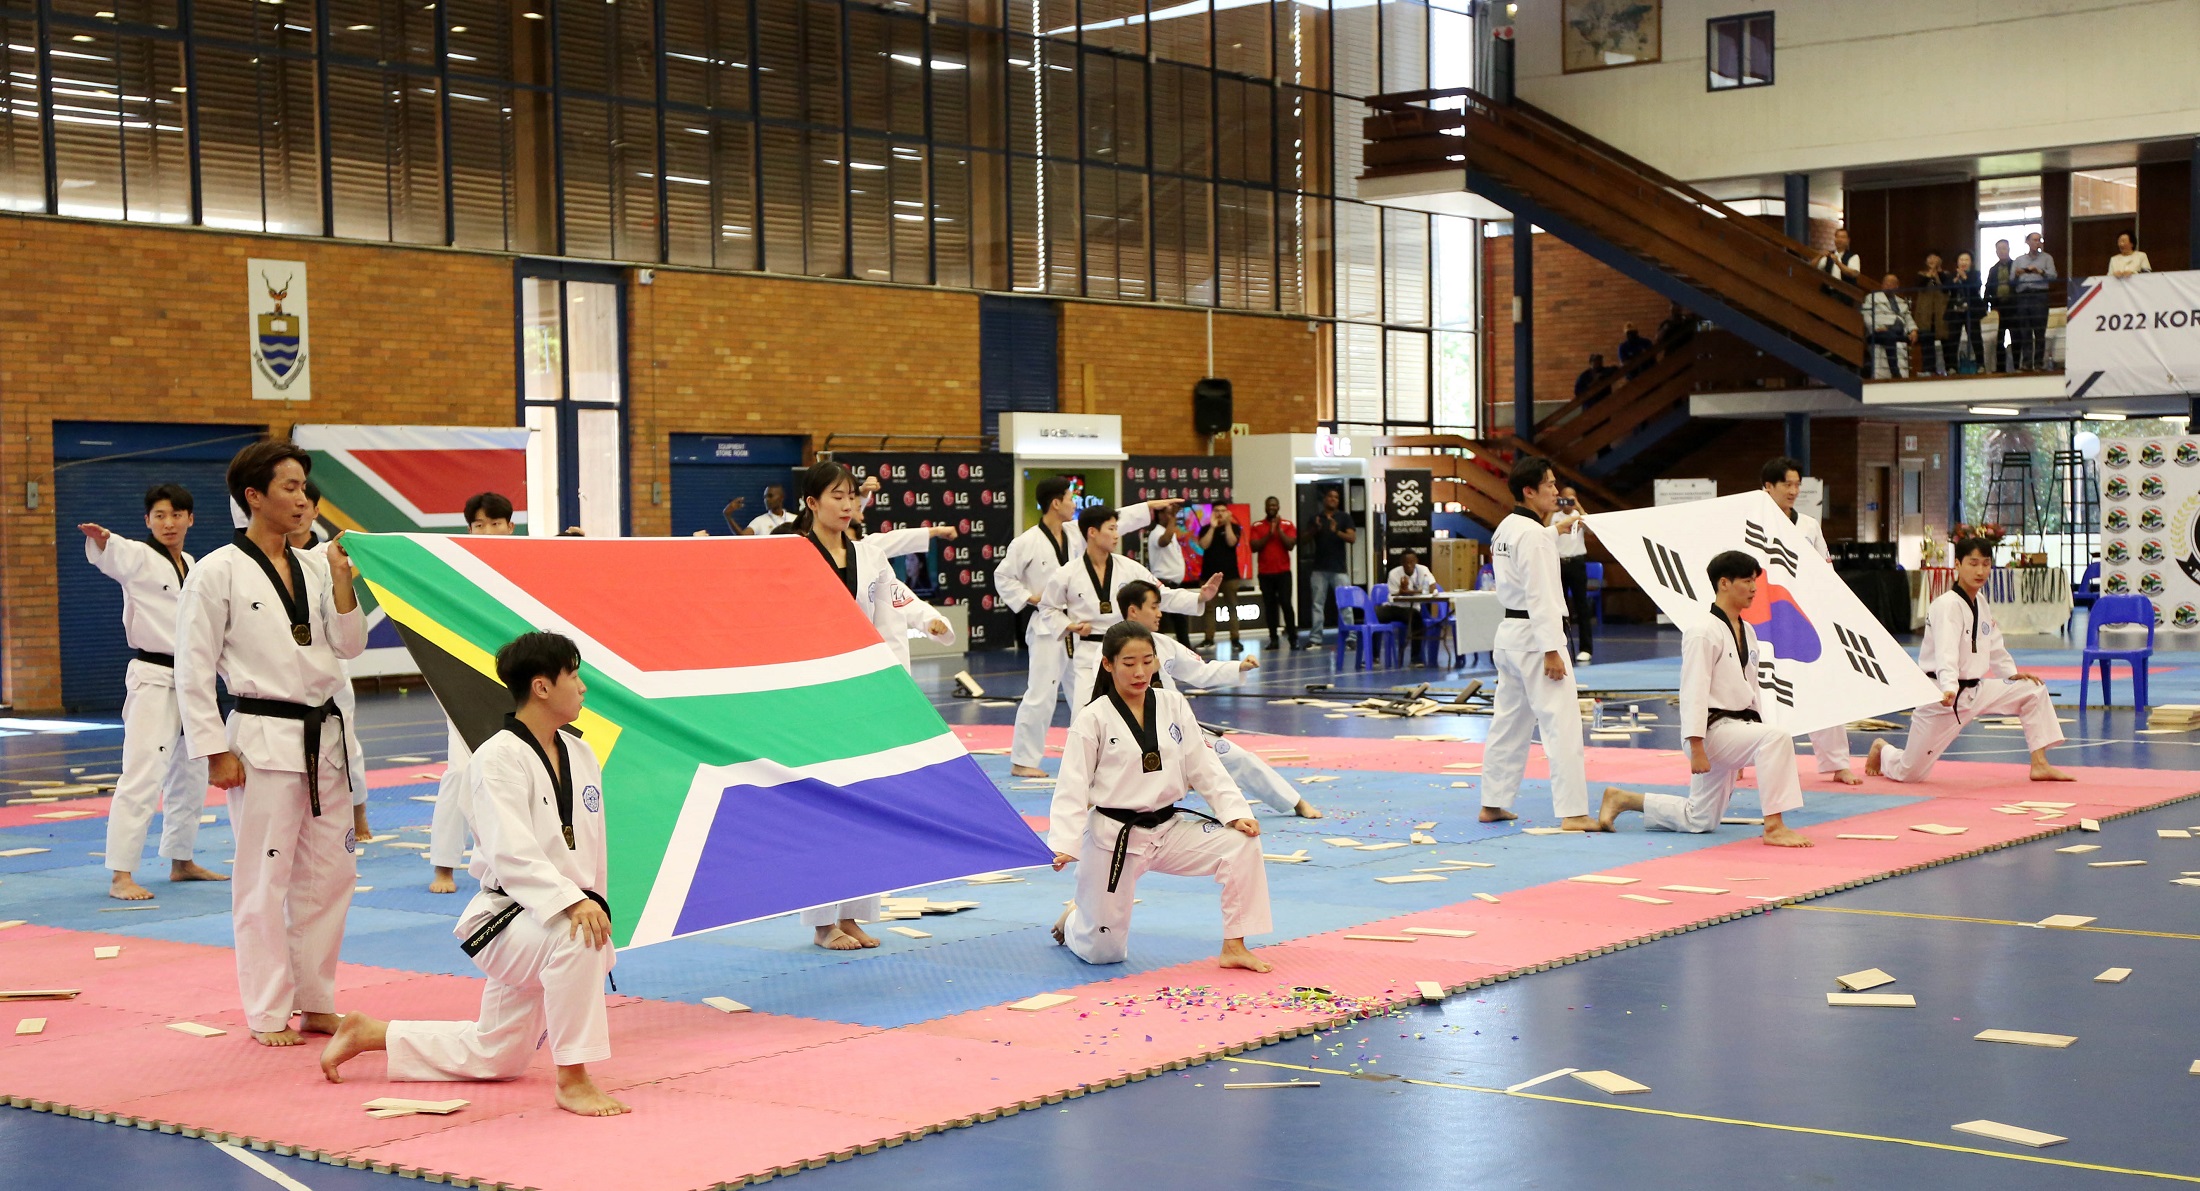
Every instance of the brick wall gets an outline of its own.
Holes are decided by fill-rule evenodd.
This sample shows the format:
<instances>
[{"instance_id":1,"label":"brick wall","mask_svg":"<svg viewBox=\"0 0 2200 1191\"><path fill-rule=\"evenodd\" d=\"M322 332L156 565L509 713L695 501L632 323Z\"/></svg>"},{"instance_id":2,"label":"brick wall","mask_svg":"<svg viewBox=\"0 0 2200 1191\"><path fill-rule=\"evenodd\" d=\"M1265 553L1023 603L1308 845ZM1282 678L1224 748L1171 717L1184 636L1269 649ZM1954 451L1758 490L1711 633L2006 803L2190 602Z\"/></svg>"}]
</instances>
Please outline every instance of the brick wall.
<instances>
[{"instance_id":1,"label":"brick wall","mask_svg":"<svg viewBox=\"0 0 2200 1191\"><path fill-rule=\"evenodd\" d=\"M0 624L6 661L5 696L17 708L52 708L60 703L51 423L57 419L266 425L285 431L292 422L510 424L514 402L510 263L489 256L0 215L0 476ZM310 268L314 400L304 405L253 400L246 346L246 258L302 259ZM41 481L40 508L27 508L25 480Z\"/></svg>"},{"instance_id":2,"label":"brick wall","mask_svg":"<svg viewBox=\"0 0 2200 1191\"><path fill-rule=\"evenodd\" d=\"M1534 237L1534 392L1539 403L1567 401L1590 353L1603 352L1608 365L1615 365L1625 323L1632 320L1642 335L1650 338L1671 309L1669 301L1547 233ZM1513 418L1512 236L1486 238L1483 294L1487 305L1486 392L1494 412L1489 425L1510 430Z\"/></svg>"},{"instance_id":3,"label":"brick wall","mask_svg":"<svg viewBox=\"0 0 2200 1191\"><path fill-rule=\"evenodd\" d=\"M1095 393L1094 412L1121 414L1126 452L1141 454L1203 454L1208 444L1192 429L1191 388L1207 371L1207 315L1202 312L1065 302L1061 307L1060 408L1083 411L1086 367L1092 368ZM1254 434L1314 431L1316 425L1317 337L1304 320L1218 313L1213 316L1215 375L1233 381L1233 421L1246 423Z\"/></svg>"}]
</instances>

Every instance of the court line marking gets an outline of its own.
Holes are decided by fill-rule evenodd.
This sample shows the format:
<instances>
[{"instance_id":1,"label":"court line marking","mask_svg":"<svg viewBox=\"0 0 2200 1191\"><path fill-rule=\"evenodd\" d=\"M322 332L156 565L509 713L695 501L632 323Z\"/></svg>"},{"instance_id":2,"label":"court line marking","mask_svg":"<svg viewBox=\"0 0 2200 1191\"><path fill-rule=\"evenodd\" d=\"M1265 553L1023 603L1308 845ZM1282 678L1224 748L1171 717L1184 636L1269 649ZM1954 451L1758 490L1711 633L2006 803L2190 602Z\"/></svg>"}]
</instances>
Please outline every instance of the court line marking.
<instances>
[{"instance_id":1,"label":"court line marking","mask_svg":"<svg viewBox=\"0 0 2200 1191\"><path fill-rule=\"evenodd\" d=\"M309 1186L293 1178L249 1150L237 1145L225 1143L213 1143L215 1148L268 1179L286 1191L313 1191Z\"/></svg>"},{"instance_id":2,"label":"court line marking","mask_svg":"<svg viewBox=\"0 0 2200 1191\"><path fill-rule=\"evenodd\" d=\"M1507 1089L1404 1077L1399 1082L1416 1085L1710 1123L1731 1125L1818 1136L1877 1142L2075 1169L2142 1176L2200 1185L2200 1176L2096 1164L2035 1155L2003 1152L1947 1143L1677 1111L1628 1104L1602 1102ZM1243 1063L1350 1078L1355 1072L1249 1058L1242 1055L1216 1061L1226 1063Z\"/></svg>"},{"instance_id":3,"label":"court line marking","mask_svg":"<svg viewBox=\"0 0 2200 1191\"><path fill-rule=\"evenodd\" d=\"M1926 920L2038 928L2038 923L1910 912L1816 905L1790 904L1779 908L1787 909L1872 916L1882 916ZM2088 926L2067 929L2083 932L2200 941L2200 934L2190 934Z\"/></svg>"}]
</instances>

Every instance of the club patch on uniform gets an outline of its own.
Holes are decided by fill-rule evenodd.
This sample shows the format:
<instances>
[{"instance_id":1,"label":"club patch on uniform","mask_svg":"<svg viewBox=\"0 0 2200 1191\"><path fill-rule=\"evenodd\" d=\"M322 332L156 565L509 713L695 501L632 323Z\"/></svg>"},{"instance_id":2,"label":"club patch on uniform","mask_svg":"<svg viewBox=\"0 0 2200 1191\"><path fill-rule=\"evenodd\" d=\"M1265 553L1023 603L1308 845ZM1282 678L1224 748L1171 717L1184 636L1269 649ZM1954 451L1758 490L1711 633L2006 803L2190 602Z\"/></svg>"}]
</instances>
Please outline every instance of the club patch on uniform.
<instances>
[{"instance_id":1,"label":"club patch on uniform","mask_svg":"<svg viewBox=\"0 0 2200 1191\"><path fill-rule=\"evenodd\" d=\"M1180 724L1171 724L1169 728L1169 734L1173 742L1181 744L1183 740L1183 735Z\"/></svg>"},{"instance_id":2,"label":"club patch on uniform","mask_svg":"<svg viewBox=\"0 0 2200 1191\"><path fill-rule=\"evenodd\" d=\"M355 828L347 828L344 837L344 848L347 854L355 854L357 850L357 834Z\"/></svg>"},{"instance_id":3,"label":"club patch on uniform","mask_svg":"<svg viewBox=\"0 0 2200 1191\"><path fill-rule=\"evenodd\" d=\"M600 811L602 799L600 788L592 784L585 787L582 796L583 807L590 813L596 813Z\"/></svg>"},{"instance_id":4,"label":"club patch on uniform","mask_svg":"<svg viewBox=\"0 0 2200 1191\"><path fill-rule=\"evenodd\" d=\"M1215 739L1209 742L1213 751L1220 755L1226 755L1232 747L1227 740Z\"/></svg>"}]
</instances>

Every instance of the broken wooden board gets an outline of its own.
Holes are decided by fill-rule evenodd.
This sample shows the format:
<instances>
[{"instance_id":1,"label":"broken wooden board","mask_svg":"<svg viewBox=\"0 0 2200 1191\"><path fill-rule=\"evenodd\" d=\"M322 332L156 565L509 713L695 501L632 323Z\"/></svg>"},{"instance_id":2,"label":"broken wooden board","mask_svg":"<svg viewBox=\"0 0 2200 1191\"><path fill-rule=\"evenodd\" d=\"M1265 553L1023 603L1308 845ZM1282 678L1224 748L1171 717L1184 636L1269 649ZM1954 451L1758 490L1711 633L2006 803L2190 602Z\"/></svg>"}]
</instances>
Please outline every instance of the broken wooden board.
<instances>
[{"instance_id":1,"label":"broken wooden board","mask_svg":"<svg viewBox=\"0 0 2200 1191\"><path fill-rule=\"evenodd\" d=\"M1704 895L1725 895L1731 891L1723 888L1686 885L1668 885L1659 887L1661 892L1674 892Z\"/></svg>"},{"instance_id":2,"label":"broken wooden board","mask_svg":"<svg viewBox=\"0 0 2200 1191\"><path fill-rule=\"evenodd\" d=\"M1896 978L1880 969L1874 968L1835 977L1837 983L1844 989L1851 992L1860 992L1894 982Z\"/></svg>"},{"instance_id":3,"label":"broken wooden board","mask_svg":"<svg viewBox=\"0 0 2200 1191\"><path fill-rule=\"evenodd\" d=\"M928 932L904 926L887 927L888 932L912 939L928 939L934 937Z\"/></svg>"},{"instance_id":4,"label":"broken wooden board","mask_svg":"<svg viewBox=\"0 0 2200 1191\"><path fill-rule=\"evenodd\" d=\"M1400 928L1404 934L1463 939L1473 937L1477 932L1470 930L1462 930L1446 928L1412 927Z\"/></svg>"},{"instance_id":5,"label":"broken wooden board","mask_svg":"<svg viewBox=\"0 0 2200 1191\"><path fill-rule=\"evenodd\" d=\"M20 926L27 924L27 920L15 919L13 920L0 920L0 930L5 930Z\"/></svg>"},{"instance_id":6,"label":"broken wooden board","mask_svg":"<svg viewBox=\"0 0 2200 1191\"><path fill-rule=\"evenodd\" d=\"M1366 842L1355 838L1339 837L1329 837L1319 841L1334 847L1360 848Z\"/></svg>"},{"instance_id":7,"label":"broken wooden board","mask_svg":"<svg viewBox=\"0 0 2200 1191\"><path fill-rule=\"evenodd\" d=\"M1389 942L1394 943L1411 943L1417 940L1407 935L1347 934L1342 937L1348 940Z\"/></svg>"},{"instance_id":8,"label":"broken wooden board","mask_svg":"<svg viewBox=\"0 0 2200 1191\"><path fill-rule=\"evenodd\" d=\"M1039 1012L1072 1002L1078 998L1074 995L1059 993L1044 993L1013 1002L1005 1007L1011 1010L1026 1012Z\"/></svg>"},{"instance_id":9,"label":"broken wooden board","mask_svg":"<svg viewBox=\"0 0 2200 1191\"><path fill-rule=\"evenodd\" d=\"M1584 874L1568 878L1568 881L1604 885L1626 885L1639 883L1639 878L1613 876L1604 874Z\"/></svg>"},{"instance_id":10,"label":"broken wooden board","mask_svg":"<svg viewBox=\"0 0 2200 1191\"><path fill-rule=\"evenodd\" d=\"M122 946L116 945L98 946L93 949L94 959L110 959L118 957L122 950Z\"/></svg>"},{"instance_id":11,"label":"broken wooden board","mask_svg":"<svg viewBox=\"0 0 2200 1191\"><path fill-rule=\"evenodd\" d=\"M1898 835L1884 834L1846 833L1837 835L1836 839L1847 840L1865 840L1890 841L1898 839Z\"/></svg>"},{"instance_id":12,"label":"broken wooden board","mask_svg":"<svg viewBox=\"0 0 2200 1191\"><path fill-rule=\"evenodd\" d=\"M1651 1090L1649 1086L1607 1070L1577 1071L1571 1073L1573 1078L1607 1093L1615 1095L1645 1093Z\"/></svg>"},{"instance_id":13,"label":"broken wooden board","mask_svg":"<svg viewBox=\"0 0 2200 1191\"><path fill-rule=\"evenodd\" d=\"M1916 1007L1916 1001L1913 994L1843 993L1834 992L1826 994L1828 1005L1838 1007Z\"/></svg>"},{"instance_id":14,"label":"broken wooden board","mask_svg":"<svg viewBox=\"0 0 2200 1191\"><path fill-rule=\"evenodd\" d=\"M2067 1048L2078 1039L2074 1036L2011 1030L1987 1029L1974 1035L1974 1040L2048 1048Z\"/></svg>"},{"instance_id":15,"label":"broken wooden board","mask_svg":"<svg viewBox=\"0 0 2200 1191\"><path fill-rule=\"evenodd\" d=\"M194 1022L182 1022L168 1023L164 1028L199 1038L226 1036L227 1030Z\"/></svg>"},{"instance_id":16,"label":"broken wooden board","mask_svg":"<svg viewBox=\"0 0 2200 1191\"><path fill-rule=\"evenodd\" d=\"M1404 841L1387 841L1378 843L1359 845L1357 850L1362 850L1374 852L1385 851L1410 846Z\"/></svg>"},{"instance_id":17,"label":"broken wooden board","mask_svg":"<svg viewBox=\"0 0 2200 1191\"><path fill-rule=\"evenodd\" d=\"M1258 1082L1224 1083L1224 1090L1276 1090L1300 1088L1317 1088L1321 1086L1320 1081L1277 1081L1275 1082Z\"/></svg>"},{"instance_id":18,"label":"broken wooden board","mask_svg":"<svg viewBox=\"0 0 2200 1191\"><path fill-rule=\"evenodd\" d=\"M23 847L6 850L0 850L0 858L13 858L46 853L49 849L41 847Z\"/></svg>"},{"instance_id":19,"label":"broken wooden board","mask_svg":"<svg viewBox=\"0 0 2200 1191\"><path fill-rule=\"evenodd\" d=\"M1500 900L1496 895L1484 892L1476 892L1472 895L1475 899L1492 904L1499 904Z\"/></svg>"},{"instance_id":20,"label":"broken wooden board","mask_svg":"<svg viewBox=\"0 0 2200 1191\"><path fill-rule=\"evenodd\" d=\"M435 1101L390 1097L382 1097L366 1102L363 1107L368 1111L385 1110L404 1110L408 1112L435 1115L446 1115L457 1112L470 1104L469 1100L459 1099Z\"/></svg>"},{"instance_id":21,"label":"broken wooden board","mask_svg":"<svg viewBox=\"0 0 2200 1191\"><path fill-rule=\"evenodd\" d=\"M1434 836L1422 831L1413 831L1409 837L1409 843L1416 845L1434 845L1439 842Z\"/></svg>"},{"instance_id":22,"label":"broken wooden board","mask_svg":"<svg viewBox=\"0 0 2200 1191\"><path fill-rule=\"evenodd\" d=\"M82 990L74 989L59 989L39 990L35 989L15 990L0 989L0 1002L40 1000L71 1000L78 996Z\"/></svg>"},{"instance_id":23,"label":"broken wooden board","mask_svg":"<svg viewBox=\"0 0 2200 1191\"><path fill-rule=\"evenodd\" d=\"M1379 883L1394 884L1422 883L1447 880L1444 876L1432 873L1413 873L1404 875L1379 877L1374 879Z\"/></svg>"},{"instance_id":24,"label":"broken wooden board","mask_svg":"<svg viewBox=\"0 0 2200 1191\"><path fill-rule=\"evenodd\" d=\"M742 1003L723 996L704 997L701 1003L729 1014L751 1012L750 1007Z\"/></svg>"},{"instance_id":25,"label":"broken wooden board","mask_svg":"<svg viewBox=\"0 0 2200 1191\"><path fill-rule=\"evenodd\" d=\"M2161 839L2189 839L2194 838L2189 830L2181 829L2157 829L2157 837ZM41 817L48 817L43 815Z\"/></svg>"},{"instance_id":26,"label":"broken wooden board","mask_svg":"<svg viewBox=\"0 0 2200 1191\"><path fill-rule=\"evenodd\" d=\"M1445 999L1447 994L1442 983L1431 981L1417 981L1415 985L1418 993L1426 1001L1441 1001Z\"/></svg>"},{"instance_id":27,"label":"broken wooden board","mask_svg":"<svg viewBox=\"0 0 2200 1191\"><path fill-rule=\"evenodd\" d=\"M1336 781L1340 779L1335 775L1317 774L1304 776L1297 779L1300 784L1316 784Z\"/></svg>"},{"instance_id":28,"label":"broken wooden board","mask_svg":"<svg viewBox=\"0 0 2200 1191\"><path fill-rule=\"evenodd\" d=\"M1439 824L1435 820L1414 824L1414 830L1426 831L1435 829Z\"/></svg>"},{"instance_id":29,"label":"broken wooden board","mask_svg":"<svg viewBox=\"0 0 2200 1191\"><path fill-rule=\"evenodd\" d=\"M2092 916L2066 915L2053 915L2036 922L2036 926L2052 929L2075 929L2090 924L2098 919Z\"/></svg>"},{"instance_id":30,"label":"broken wooden board","mask_svg":"<svg viewBox=\"0 0 2200 1191\"><path fill-rule=\"evenodd\" d=\"M2067 1138L2060 1136L1982 1119L1953 1125L1952 1130L1990 1139L2037 1148L2042 1148L2066 1142Z\"/></svg>"},{"instance_id":31,"label":"broken wooden board","mask_svg":"<svg viewBox=\"0 0 2200 1191\"><path fill-rule=\"evenodd\" d=\"M80 809L61 810L37 813L32 817L40 819L63 820L95 816L97 812Z\"/></svg>"},{"instance_id":32,"label":"broken wooden board","mask_svg":"<svg viewBox=\"0 0 2200 1191\"><path fill-rule=\"evenodd\" d=\"M977 885L987 885L1013 883L1021 883L1024 879L1011 873L1002 872L979 875L971 877L965 879L966 884Z\"/></svg>"},{"instance_id":33,"label":"broken wooden board","mask_svg":"<svg viewBox=\"0 0 2200 1191\"><path fill-rule=\"evenodd\" d=\"M1910 830L1938 836L1952 836L1966 833L1969 829L1965 827L1954 827L1932 823L1911 825Z\"/></svg>"},{"instance_id":34,"label":"broken wooden board","mask_svg":"<svg viewBox=\"0 0 2200 1191\"><path fill-rule=\"evenodd\" d=\"M2073 809L2078 804L2074 802L2060 801L2027 800L2010 803L2012 805L2037 810L2066 810Z\"/></svg>"},{"instance_id":35,"label":"broken wooden board","mask_svg":"<svg viewBox=\"0 0 2200 1191\"><path fill-rule=\"evenodd\" d=\"M2095 862L2088 862L2088 867L2101 868L2114 868L2143 866L2147 864L2145 860L2132 859L2126 860Z\"/></svg>"},{"instance_id":36,"label":"broken wooden board","mask_svg":"<svg viewBox=\"0 0 2200 1191\"><path fill-rule=\"evenodd\" d=\"M46 1026L48 1019L43 1017L20 1018L14 1030L15 1036L28 1036L42 1034Z\"/></svg>"},{"instance_id":37,"label":"broken wooden board","mask_svg":"<svg viewBox=\"0 0 2200 1191\"><path fill-rule=\"evenodd\" d=\"M2099 850L2101 846L2092 844L2078 844L2055 849L2058 854L2082 855Z\"/></svg>"},{"instance_id":38,"label":"broken wooden board","mask_svg":"<svg viewBox=\"0 0 2200 1191\"><path fill-rule=\"evenodd\" d=\"M1762 825L1764 821L1762 817L1753 817L1731 816L1722 818L1719 822L1723 825Z\"/></svg>"},{"instance_id":39,"label":"broken wooden board","mask_svg":"<svg viewBox=\"0 0 2200 1191\"><path fill-rule=\"evenodd\" d=\"M1491 862L1479 862L1455 859L1439 858L1438 862L1443 864L1460 868L1476 869L1495 868L1495 864Z\"/></svg>"},{"instance_id":40,"label":"broken wooden board","mask_svg":"<svg viewBox=\"0 0 2200 1191\"><path fill-rule=\"evenodd\" d=\"M1642 894L1627 893L1619 895L1622 899L1650 905L1669 905L1673 904L1671 900Z\"/></svg>"},{"instance_id":41,"label":"broken wooden board","mask_svg":"<svg viewBox=\"0 0 2200 1191\"><path fill-rule=\"evenodd\" d=\"M1269 854L1263 853L1263 859L1268 862L1281 863L1305 863L1310 858L1302 851L1290 855Z\"/></svg>"},{"instance_id":42,"label":"broken wooden board","mask_svg":"<svg viewBox=\"0 0 2200 1191\"><path fill-rule=\"evenodd\" d=\"M2105 970L2092 979L2097 983L2104 983L2115 984L2124 982L2132 973L2134 969L2123 967L2113 967Z\"/></svg>"},{"instance_id":43,"label":"broken wooden board","mask_svg":"<svg viewBox=\"0 0 2200 1191\"><path fill-rule=\"evenodd\" d=\"M1555 835L1564 833L1564 829L1557 827L1533 827L1522 829L1521 833L1526 835L1543 836Z\"/></svg>"},{"instance_id":44,"label":"broken wooden board","mask_svg":"<svg viewBox=\"0 0 2200 1191\"><path fill-rule=\"evenodd\" d=\"M2081 831L2090 832L2098 832L2102 830L2098 821L2090 818L2081 818L2078 825Z\"/></svg>"}]
</instances>

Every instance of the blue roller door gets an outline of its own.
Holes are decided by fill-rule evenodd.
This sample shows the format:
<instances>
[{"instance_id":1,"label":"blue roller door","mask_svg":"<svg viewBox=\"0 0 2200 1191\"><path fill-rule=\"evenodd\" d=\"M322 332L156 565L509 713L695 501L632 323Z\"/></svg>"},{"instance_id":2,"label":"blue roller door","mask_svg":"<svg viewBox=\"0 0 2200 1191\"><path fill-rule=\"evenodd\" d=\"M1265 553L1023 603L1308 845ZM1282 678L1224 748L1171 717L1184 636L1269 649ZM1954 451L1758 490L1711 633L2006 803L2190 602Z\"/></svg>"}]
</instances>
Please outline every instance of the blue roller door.
<instances>
[{"instance_id":1,"label":"blue roller door","mask_svg":"<svg viewBox=\"0 0 2200 1191\"><path fill-rule=\"evenodd\" d=\"M787 484L787 508L800 506L793 474L805 463L806 439L800 436L754 436L675 434L670 437L671 535L688 536L701 529L719 537L730 532L722 509L737 496L748 502L738 516L742 524L766 511L762 492L771 483Z\"/></svg>"},{"instance_id":2,"label":"blue roller door","mask_svg":"<svg viewBox=\"0 0 2200 1191\"><path fill-rule=\"evenodd\" d=\"M55 422L53 506L55 522L63 705L71 712L114 710L123 704L125 671L131 656L120 625L122 599L119 587L85 560L80 523L91 522L132 538L144 537L143 493L155 483L182 483L194 495L196 518L185 548L201 557L227 543L233 530L225 488L226 464L241 446L267 433L264 427L121 423Z\"/></svg>"},{"instance_id":3,"label":"blue roller door","mask_svg":"<svg viewBox=\"0 0 2200 1191\"><path fill-rule=\"evenodd\" d=\"M1055 412L1057 408L1059 327L1057 304L1043 299L983 295L980 299L982 433L989 439L997 438L999 415L1003 412Z\"/></svg>"}]
</instances>

